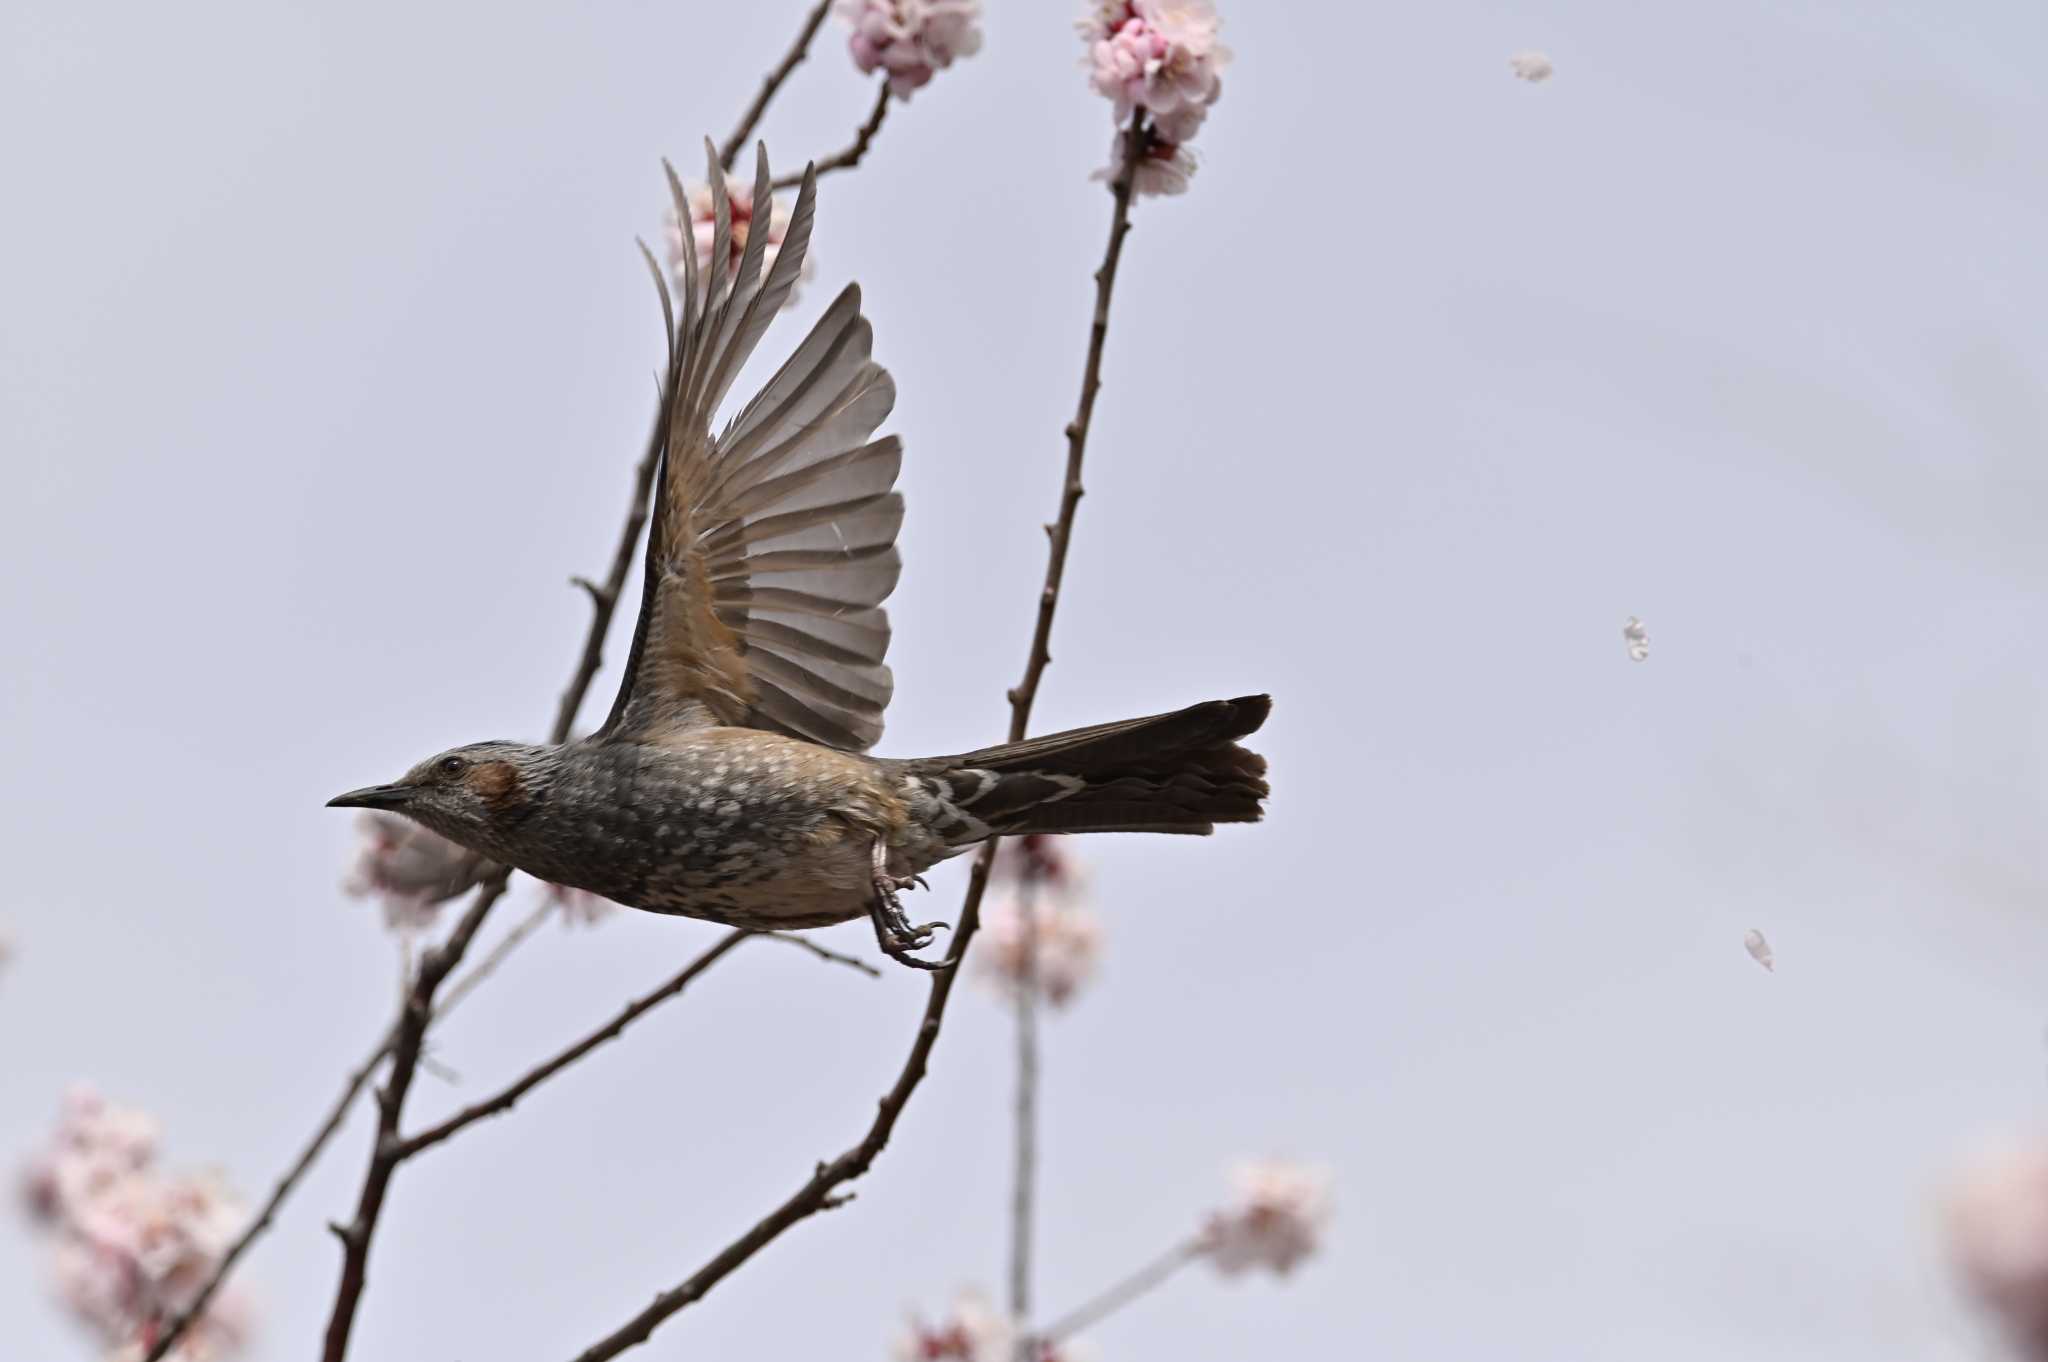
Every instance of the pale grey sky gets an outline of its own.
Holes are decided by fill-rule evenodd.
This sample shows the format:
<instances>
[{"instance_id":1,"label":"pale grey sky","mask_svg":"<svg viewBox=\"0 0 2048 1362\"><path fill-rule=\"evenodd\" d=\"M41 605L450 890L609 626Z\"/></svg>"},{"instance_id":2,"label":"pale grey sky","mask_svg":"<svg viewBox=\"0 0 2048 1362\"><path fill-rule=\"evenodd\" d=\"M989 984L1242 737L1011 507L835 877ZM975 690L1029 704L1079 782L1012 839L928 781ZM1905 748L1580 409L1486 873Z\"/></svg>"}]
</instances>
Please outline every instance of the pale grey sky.
<instances>
[{"instance_id":1,"label":"pale grey sky","mask_svg":"<svg viewBox=\"0 0 2048 1362\"><path fill-rule=\"evenodd\" d=\"M1120 289L1086 502L1039 719L1066 726L1264 688L1276 694L1271 820L1200 843L1101 838L1085 846L1111 936L1102 980L1048 1035L1042 1296L1057 1310L1184 1232L1244 1153L1299 1154L1335 1169L1340 1207L1327 1252L1286 1284L1185 1279L1097 1332L1098 1355L1706 1362L1975 1356L1930 1235L1930 1189L1982 1129L2048 1120L2048 876L2038 831L2048 798L2048 472L2046 11L2032 3L1223 3L1235 61L1186 199L1142 205ZM0 152L8 169L0 402L11 494L0 500L7 923L18 955L0 978L0 1158L31 1146L74 1077L163 1115L173 1163L220 1163L252 1197L265 1189L389 1010L394 963L373 911L336 891L353 828L320 801L455 741L541 731L585 619L567 576L601 569L646 419L659 328L631 237L658 230L659 158L723 133L796 23L796 0L735 5L13 4L0 12ZM1110 139L1061 4L994 4L984 50L897 110L865 169L823 190L813 287L770 351L857 277L900 394L908 515L887 753L959 750L999 734L1032 607L1109 203L1087 179ZM355 1354L366 1359L566 1358L684 1275L860 1130L905 1048L924 989L759 948L502 1121L403 1170L376 1254ZM1000 1279L1010 1042L1001 1008L963 996L929 1083L854 1206L795 1231L645 1349L650 1358L882 1357L904 1307ZM632 914L535 947L449 1026L438 1053L465 1085L423 1084L422 1114L474 1095L664 976L714 929ZM266 1320L253 1362L310 1354L369 1134L358 1119L242 1274ZM763 129L785 165L843 144L868 101L832 30ZM44 1362L91 1354L45 1293L39 1248L0 1231L7 1355ZM1513 80L1507 56L1533 46L1557 63L1545 86ZM1631 613L1651 628L1651 660L1629 663L1619 631ZM1742 954L1753 925L1776 947L1774 976Z\"/></svg>"}]
</instances>

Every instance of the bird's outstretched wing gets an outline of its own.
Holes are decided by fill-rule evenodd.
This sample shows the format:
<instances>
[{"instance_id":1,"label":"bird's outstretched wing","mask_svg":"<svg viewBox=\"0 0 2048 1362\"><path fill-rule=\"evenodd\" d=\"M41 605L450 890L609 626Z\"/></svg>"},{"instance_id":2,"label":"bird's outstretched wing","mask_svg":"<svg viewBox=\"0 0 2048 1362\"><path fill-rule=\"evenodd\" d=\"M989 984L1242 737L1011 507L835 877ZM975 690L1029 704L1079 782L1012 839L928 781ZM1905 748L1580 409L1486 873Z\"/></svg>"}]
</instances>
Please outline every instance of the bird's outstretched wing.
<instances>
[{"instance_id":1,"label":"bird's outstretched wing","mask_svg":"<svg viewBox=\"0 0 2048 1362\"><path fill-rule=\"evenodd\" d=\"M708 270L697 269L687 202L672 170L668 172L684 234L685 278L679 313L656 266L672 343L664 386L665 438L647 545L645 593L621 690L598 738L638 738L718 724L765 728L848 750L864 750L878 739L894 682L884 660L891 632L882 605L901 573L895 543L904 505L892 488L902 459L897 438L870 439L894 404L894 384L870 357L872 334L855 285L845 290L761 392L714 438L711 424L727 391L797 280L812 231L815 173L807 170L778 256L764 275L771 182L765 150L759 152L752 222L736 265L732 204L715 153L709 167L715 234Z\"/></svg>"}]
</instances>

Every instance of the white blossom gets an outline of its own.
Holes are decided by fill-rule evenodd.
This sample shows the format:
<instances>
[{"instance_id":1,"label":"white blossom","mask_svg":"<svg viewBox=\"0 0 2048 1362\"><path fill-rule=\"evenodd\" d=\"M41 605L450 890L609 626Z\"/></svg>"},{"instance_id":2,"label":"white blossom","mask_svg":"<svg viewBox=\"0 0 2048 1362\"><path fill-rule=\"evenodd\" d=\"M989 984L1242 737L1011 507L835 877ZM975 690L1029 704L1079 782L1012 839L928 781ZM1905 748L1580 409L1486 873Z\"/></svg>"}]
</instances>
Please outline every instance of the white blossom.
<instances>
[{"instance_id":1,"label":"white blossom","mask_svg":"<svg viewBox=\"0 0 2048 1362\"><path fill-rule=\"evenodd\" d=\"M366 812L357 823L364 839L342 887L351 897L375 897L382 905L387 926L400 931L420 931L431 925L443 903L475 886L486 874L487 861L478 855L399 815L377 811Z\"/></svg>"},{"instance_id":2,"label":"white blossom","mask_svg":"<svg viewBox=\"0 0 2048 1362\"><path fill-rule=\"evenodd\" d=\"M25 1195L32 1219L52 1237L53 1280L58 1293L73 1313L122 1362L145 1353L171 1318L189 1308L246 1221L246 1212L215 1174L165 1175L155 1167L159 1127L146 1113L111 1105L86 1087L67 1094L50 1144L30 1161ZM170 1356L185 1362L206 1362L231 1352L249 1333L248 1311L239 1295L231 1287L218 1292Z\"/></svg>"},{"instance_id":3,"label":"white blossom","mask_svg":"<svg viewBox=\"0 0 2048 1362\"><path fill-rule=\"evenodd\" d=\"M893 1352L900 1362L1013 1362L1012 1333L1008 1322L979 1291L965 1290L957 1294L951 1313L931 1323L914 1313L908 1318L904 1331L897 1337Z\"/></svg>"},{"instance_id":4,"label":"white blossom","mask_svg":"<svg viewBox=\"0 0 2048 1362\"><path fill-rule=\"evenodd\" d=\"M1029 980L1039 997L1055 1006L1065 1006L1093 976L1102 952L1103 928L1086 897L1084 877L1057 837L1034 835L1006 841L996 864L971 953L977 978L997 993L1013 997Z\"/></svg>"},{"instance_id":5,"label":"white blossom","mask_svg":"<svg viewBox=\"0 0 2048 1362\"><path fill-rule=\"evenodd\" d=\"M1283 1276L1316 1251L1331 1211L1327 1172L1284 1161L1270 1160L1244 1163L1235 1171L1236 1200L1207 1219L1199 1244L1220 1272L1230 1276L1261 1265Z\"/></svg>"},{"instance_id":6,"label":"white blossom","mask_svg":"<svg viewBox=\"0 0 2048 1362\"><path fill-rule=\"evenodd\" d=\"M1508 62L1514 75L1528 83L1540 83L1548 79L1554 72L1553 64L1545 54L1537 51L1525 51L1513 55Z\"/></svg>"},{"instance_id":7,"label":"white blossom","mask_svg":"<svg viewBox=\"0 0 2048 1362\"><path fill-rule=\"evenodd\" d=\"M1746 951L1753 960L1768 971L1774 971L1774 956L1768 941L1759 930L1752 928L1745 933L1743 945Z\"/></svg>"}]
</instances>

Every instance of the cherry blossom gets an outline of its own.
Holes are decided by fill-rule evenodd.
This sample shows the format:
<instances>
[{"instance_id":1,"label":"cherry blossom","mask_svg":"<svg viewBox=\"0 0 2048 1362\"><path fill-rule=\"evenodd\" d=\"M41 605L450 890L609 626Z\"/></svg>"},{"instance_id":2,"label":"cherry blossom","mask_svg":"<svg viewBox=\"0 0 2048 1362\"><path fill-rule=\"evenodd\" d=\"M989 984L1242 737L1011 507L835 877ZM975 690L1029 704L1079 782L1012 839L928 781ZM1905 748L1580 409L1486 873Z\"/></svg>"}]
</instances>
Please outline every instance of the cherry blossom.
<instances>
[{"instance_id":1,"label":"cherry blossom","mask_svg":"<svg viewBox=\"0 0 2048 1362\"><path fill-rule=\"evenodd\" d=\"M1285 1161L1246 1162L1235 1171L1236 1200L1230 1207L1209 1216L1198 1243L1220 1272L1230 1276L1261 1265L1283 1276L1316 1251L1330 1212L1328 1175L1323 1172Z\"/></svg>"},{"instance_id":2,"label":"cherry blossom","mask_svg":"<svg viewBox=\"0 0 2048 1362\"><path fill-rule=\"evenodd\" d=\"M164 1175L156 1167L158 1124L144 1113L108 1103L83 1086L67 1094L50 1144L31 1161L24 1189L31 1218L53 1236L52 1263L56 1291L75 1316L108 1346L110 1359L141 1357L170 1319L190 1306L247 1219L244 1209L215 1174ZM217 1294L171 1356L187 1362L204 1362L232 1351L249 1333L248 1311L231 1288Z\"/></svg>"},{"instance_id":3,"label":"cherry blossom","mask_svg":"<svg viewBox=\"0 0 2048 1362\"><path fill-rule=\"evenodd\" d=\"M1554 72L1554 66L1546 55L1537 51L1525 51L1514 55L1509 60L1510 68L1515 76L1529 83L1540 83L1548 79Z\"/></svg>"},{"instance_id":4,"label":"cherry blossom","mask_svg":"<svg viewBox=\"0 0 2048 1362\"><path fill-rule=\"evenodd\" d=\"M1135 181L1136 192L1147 196L1184 193L1198 163L1184 145L1195 136L1221 93L1221 73L1231 54L1219 41L1220 20L1210 0L1130 0L1126 3L1105 2L1091 5L1077 25L1089 49L1085 62L1093 88L1112 103L1120 129L1140 110L1146 115L1146 154ZM1122 168L1124 149L1121 137L1112 147L1110 166L1094 175L1113 182Z\"/></svg>"},{"instance_id":5,"label":"cherry blossom","mask_svg":"<svg viewBox=\"0 0 2048 1362\"><path fill-rule=\"evenodd\" d=\"M1192 149L1155 138L1146 139L1146 148L1133 183L1134 193L1143 197L1176 196L1186 192L1198 165ZM1112 184L1122 174L1126 141L1125 134L1120 130L1112 138L1110 163L1092 173L1091 179Z\"/></svg>"},{"instance_id":6,"label":"cherry blossom","mask_svg":"<svg viewBox=\"0 0 2048 1362\"><path fill-rule=\"evenodd\" d=\"M419 931L433 924L440 905L474 887L489 871L486 859L396 814L373 811L364 814L357 823L364 839L342 887L352 897L374 897L382 903L387 926L400 931Z\"/></svg>"},{"instance_id":7,"label":"cherry blossom","mask_svg":"<svg viewBox=\"0 0 2048 1362\"><path fill-rule=\"evenodd\" d=\"M1065 1006L1093 975L1102 951L1102 923L1087 902L1081 872L1056 837L1032 835L1004 843L982 911L981 929L972 948L977 978L998 993L1011 997L1030 980L1038 997L1056 1006Z\"/></svg>"},{"instance_id":8,"label":"cherry blossom","mask_svg":"<svg viewBox=\"0 0 2048 1362\"><path fill-rule=\"evenodd\" d=\"M904 100L957 59L974 55L981 47L979 0L839 0L836 13L852 27L849 44L856 66L863 72L885 71L892 95Z\"/></svg>"},{"instance_id":9,"label":"cherry blossom","mask_svg":"<svg viewBox=\"0 0 2048 1362\"><path fill-rule=\"evenodd\" d=\"M687 238L694 245L700 300L709 283L709 268L716 239L714 194L707 184L691 184L684 187L690 222ZM736 268L757 222L752 184L731 177L727 182L730 217L730 265ZM776 261L790 225L792 208L784 199L771 195L766 224L768 235L762 264L763 278ZM684 286L684 247L686 235L672 207L664 219L669 261L678 291ZM798 278L809 279L814 271L813 258L808 252ZM796 301L797 290L792 289L784 307Z\"/></svg>"},{"instance_id":10,"label":"cherry blossom","mask_svg":"<svg viewBox=\"0 0 2048 1362\"><path fill-rule=\"evenodd\" d=\"M1774 971L1774 954L1767 940L1759 930L1752 928L1747 931L1744 938L1745 950L1754 961L1768 971Z\"/></svg>"}]
</instances>

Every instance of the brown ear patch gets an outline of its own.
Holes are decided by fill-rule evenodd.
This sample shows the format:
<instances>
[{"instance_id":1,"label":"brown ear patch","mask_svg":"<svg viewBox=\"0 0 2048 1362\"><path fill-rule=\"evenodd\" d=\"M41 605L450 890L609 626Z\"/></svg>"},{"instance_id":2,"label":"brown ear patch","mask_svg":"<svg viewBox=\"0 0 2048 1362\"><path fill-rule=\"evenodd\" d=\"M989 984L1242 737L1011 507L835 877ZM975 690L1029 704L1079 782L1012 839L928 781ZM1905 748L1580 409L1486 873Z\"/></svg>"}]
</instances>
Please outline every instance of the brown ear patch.
<instances>
[{"instance_id":1,"label":"brown ear patch","mask_svg":"<svg viewBox=\"0 0 2048 1362\"><path fill-rule=\"evenodd\" d=\"M516 768L508 762L494 761L477 766L467 776L466 783L484 799L493 803L503 803L517 797L520 791L520 780Z\"/></svg>"}]
</instances>

